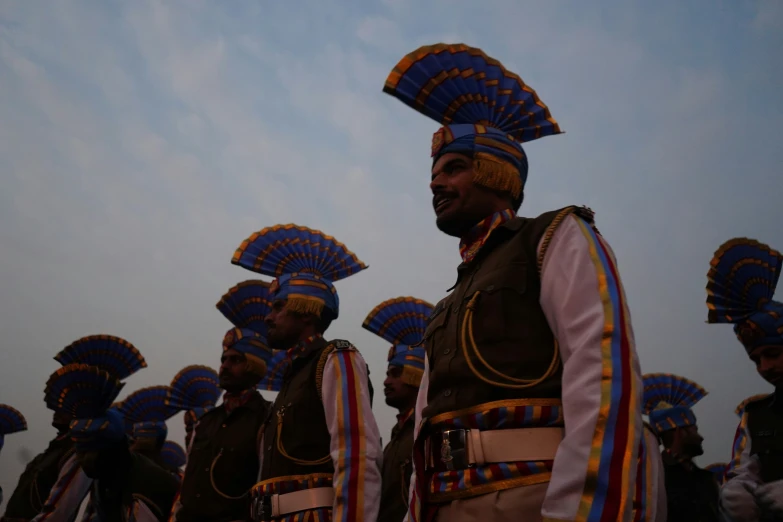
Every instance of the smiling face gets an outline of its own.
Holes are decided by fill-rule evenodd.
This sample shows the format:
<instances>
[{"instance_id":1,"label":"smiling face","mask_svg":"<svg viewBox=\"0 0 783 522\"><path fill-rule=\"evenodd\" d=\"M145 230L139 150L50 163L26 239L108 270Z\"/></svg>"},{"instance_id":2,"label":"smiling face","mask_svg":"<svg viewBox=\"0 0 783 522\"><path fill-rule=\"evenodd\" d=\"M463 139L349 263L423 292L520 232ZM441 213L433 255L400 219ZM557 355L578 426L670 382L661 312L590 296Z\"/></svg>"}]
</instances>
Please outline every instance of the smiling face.
<instances>
[{"instance_id":1,"label":"smiling face","mask_svg":"<svg viewBox=\"0 0 783 522\"><path fill-rule=\"evenodd\" d=\"M777 388L783 386L783 346L762 346L754 349L750 354L750 358L755 364L758 372L762 378Z\"/></svg>"},{"instance_id":2,"label":"smiling face","mask_svg":"<svg viewBox=\"0 0 783 522\"><path fill-rule=\"evenodd\" d=\"M437 160L433 167L430 187L433 194L433 206L436 216L436 225L443 233L460 238L483 219L495 213L512 207L511 196L478 185L473 182L474 175L472 158L461 153L446 153Z\"/></svg>"}]
</instances>

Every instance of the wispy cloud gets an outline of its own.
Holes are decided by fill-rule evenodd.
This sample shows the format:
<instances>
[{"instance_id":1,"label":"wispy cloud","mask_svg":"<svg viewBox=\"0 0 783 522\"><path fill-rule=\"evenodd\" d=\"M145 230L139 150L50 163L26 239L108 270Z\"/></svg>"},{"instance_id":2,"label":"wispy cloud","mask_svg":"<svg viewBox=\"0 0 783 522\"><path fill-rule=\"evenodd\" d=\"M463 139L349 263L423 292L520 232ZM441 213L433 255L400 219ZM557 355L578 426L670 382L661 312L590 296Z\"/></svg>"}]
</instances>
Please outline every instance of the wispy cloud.
<instances>
[{"instance_id":1,"label":"wispy cloud","mask_svg":"<svg viewBox=\"0 0 783 522\"><path fill-rule=\"evenodd\" d=\"M776 212L783 193L777 172L783 161L777 130L782 113L781 41L772 30L781 24L776 2L698 10L678 4L595 6L524 5L507 0L485 3L384 1L375 7L305 2L295 10L276 4L144 0L125 4L3 2L0 11L0 261L0 330L5 348L0 355L0 396L21 408L31 421L31 436L6 442L0 482L8 492L20 470L12 455L23 443L38 452L51 434L40 397L56 351L80 336L103 331L126 337L145 353L151 366L133 378L131 387L164 382L188 363L216 364L221 336L228 326L213 307L225 289L253 275L229 264L234 249L248 234L272 223L293 222L319 228L343 241L372 268L337 284L344 308L331 334L353 340L369 360L377 390L385 367L385 344L359 328L364 315L381 300L406 293L436 302L455 279L456 244L434 228L428 193L429 139L436 125L380 92L387 72L403 54L424 43L463 41L486 49L536 88L568 133L528 145L531 169L524 212L529 215L576 202L596 209L598 225L616 251L625 280L644 370L686 373L713 391L697 411L707 438L708 459L726 459L735 423L730 405L765 388L728 328L704 326L704 276L713 249L732 235L750 235L783 248ZM379 401L375 408L384 434L392 428L393 412ZM171 436L182 437L175 420Z\"/></svg>"}]
</instances>

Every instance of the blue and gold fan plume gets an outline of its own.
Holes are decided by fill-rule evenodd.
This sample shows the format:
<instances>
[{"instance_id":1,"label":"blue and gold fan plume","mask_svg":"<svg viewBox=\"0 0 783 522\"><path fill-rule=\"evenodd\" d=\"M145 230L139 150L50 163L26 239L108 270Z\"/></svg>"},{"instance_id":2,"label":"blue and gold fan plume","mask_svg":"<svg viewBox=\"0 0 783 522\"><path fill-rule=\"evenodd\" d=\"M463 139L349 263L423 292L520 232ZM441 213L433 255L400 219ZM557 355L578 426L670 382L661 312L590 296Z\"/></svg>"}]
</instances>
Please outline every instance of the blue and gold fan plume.
<instances>
[{"instance_id":1,"label":"blue and gold fan plume","mask_svg":"<svg viewBox=\"0 0 783 522\"><path fill-rule=\"evenodd\" d=\"M253 234L243 242L233 255L232 263L257 273L277 278L269 288L271 300L286 300L286 306L292 311L320 315L325 307L337 318L339 311L339 299L332 283L350 276L367 268L345 245L319 231L292 224L269 227Z\"/></svg>"},{"instance_id":2,"label":"blue and gold fan plume","mask_svg":"<svg viewBox=\"0 0 783 522\"><path fill-rule=\"evenodd\" d=\"M118 409L128 421L136 422L153 421L165 421L177 414L180 410L167 403L167 398L170 393L169 387L164 385L159 385L140 388L129 395L119 404Z\"/></svg>"},{"instance_id":3,"label":"blue and gold fan plume","mask_svg":"<svg viewBox=\"0 0 783 522\"><path fill-rule=\"evenodd\" d=\"M186 452L180 445L175 442L168 440L164 442L161 452L161 456L165 465L173 469L179 469L186 464L187 457Z\"/></svg>"},{"instance_id":4,"label":"blue and gold fan plume","mask_svg":"<svg viewBox=\"0 0 783 522\"><path fill-rule=\"evenodd\" d=\"M168 388L166 403L171 407L178 410L195 411L197 418L205 412L215 407L222 393L219 387L218 373L214 369L201 365L190 365L179 371L172 380Z\"/></svg>"},{"instance_id":5,"label":"blue and gold fan plume","mask_svg":"<svg viewBox=\"0 0 783 522\"><path fill-rule=\"evenodd\" d=\"M77 363L67 365L57 370L48 380L45 389L45 402L48 408L54 411L65 413L76 419L88 419L100 417L108 410L125 384L111 374L95 366Z\"/></svg>"},{"instance_id":6,"label":"blue and gold fan plume","mask_svg":"<svg viewBox=\"0 0 783 522\"><path fill-rule=\"evenodd\" d=\"M136 347L127 341L118 337L109 335L91 335L77 340L58 353L54 358L58 362L64 366L75 363L86 364L97 367L122 380L127 378L141 369L147 366L146 361Z\"/></svg>"},{"instance_id":7,"label":"blue and gold fan plume","mask_svg":"<svg viewBox=\"0 0 783 522\"><path fill-rule=\"evenodd\" d=\"M485 54L482 50L462 44L440 44L421 46L401 59L388 76L383 91L444 126L433 136L432 155L435 159L449 151L470 154L474 160L474 182L498 190L511 193L514 198L519 198L527 177L528 163L521 144L544 137L561 133L559 125L552 117L548 108L531 88L516 74L507 70L501 63Z\"/></svg>"},{"instance_id":8,"label":"blue and gold fan plume","mask_svg":"<svg viewBox=\"0 0 783 522\"><path fill-rule=\"evenodd\" d=\"M227 293L223 295L216 305L217 309L237 328L248 328L263 335L267 332L264 320L271 308L271 302L269 298L269 283L259 280L247 280L229 289Z\"/></svg>"},{"instance_id":9,"label":"blue and gold fan plume","mask_svg":"<svg viewBox=\"0 0 783 522\"><path fill-rule=\"evenodd\" d=\"M23 415L16 409L6 404L0 404L0 450L3 447L5 434L6 435L27 430L27 422Z\"/></svg>"},{"instance_id":10,"label":"blue and gold fan plume","mask_svg":"<svg viewBox=\"0 0 783 522\"><path fill-rule=\"evenodd\" d=\"M724 243L714 254L708 274L707 295L708 323L733 323L736 335L749 353L757 347L770 345L783 346L783 304L772 301L783 265L783 255L767 245L749 238L735 238Z\"/></svg>"},{"instance_id":11,"label":"blue and gold fan plume","mask_svg":"<svg viewBox=\"0 0 783 522\"><path fill-rule=\"evenodd\" d=\"M433 305L423 300L408 296L389 299L376 306L365 319L362 326L367 330L377 335L392 344L387 359L389 366L398 366L402 368L402 380L410 385L418 387L423 376L425 351L419 344L425 333L428 318L433 309Z\"/></svg>"},{"instance_id":12,"label":"blue and gold fan plume","mask_svg":"<svg viewBox=\"0 0 783 522\"><path fill-rule=\"evenodd\" d=\"M684 377L666 373L652 373L643 376L644 389L643 396L643 412L649 416L650 423L658 434L668 430L696 424L696 419L691 409L695 404L706 396L708 392L695 382Z\"/></svg>"}]
</instances>

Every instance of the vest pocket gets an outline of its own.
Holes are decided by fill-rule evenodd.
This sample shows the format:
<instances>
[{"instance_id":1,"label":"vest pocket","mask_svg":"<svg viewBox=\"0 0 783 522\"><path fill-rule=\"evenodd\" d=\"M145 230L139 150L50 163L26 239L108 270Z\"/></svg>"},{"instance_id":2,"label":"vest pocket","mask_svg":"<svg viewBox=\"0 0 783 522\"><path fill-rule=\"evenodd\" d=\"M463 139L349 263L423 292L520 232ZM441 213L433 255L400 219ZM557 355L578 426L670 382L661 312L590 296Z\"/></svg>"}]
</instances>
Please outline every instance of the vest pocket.
<instances>
[{"instance_id":1,"label":"vest pocket","mask_svg":"<svg viewBox=\"0 0 783 522\"><path fill-rule=\"evenodd\" d=\"M450 305L439 303L436 307L428 321L427 327L420 343L424 345L428 358L432 364L435 357L435 351L443 337L444 330L450 311Z\"/></svg>"},{"instance_id":2,"label":"vest pocket","mask_svg":"<svg viewBox=\"0 0 783 522\"><path fill-rule=\"evenodd\" d=\"M477 279L465 295L464 299L463 308L467 307L470 302L474 300L473 309L474 335L477 343L491 343L518 339L523 340L526 334L523 317L529 305L530 298L526 296L527 290L527 264L516 262L506 265L490 272L484 277ZM475 298L477 291L479 296Z\"/></svg>"}]
</instances>

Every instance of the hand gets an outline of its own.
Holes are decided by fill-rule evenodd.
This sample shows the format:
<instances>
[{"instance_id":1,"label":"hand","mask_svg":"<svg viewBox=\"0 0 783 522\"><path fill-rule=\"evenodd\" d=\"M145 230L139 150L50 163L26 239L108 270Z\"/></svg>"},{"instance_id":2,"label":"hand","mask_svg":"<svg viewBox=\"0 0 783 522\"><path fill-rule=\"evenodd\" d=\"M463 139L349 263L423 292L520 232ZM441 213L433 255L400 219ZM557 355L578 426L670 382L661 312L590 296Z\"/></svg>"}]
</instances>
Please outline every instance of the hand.
<instances>
[{"instance_id":1,"label":"hand","mask_svg":"<svg viewBox=\"0 0 783 522\"><path fill-rule=\"evenodd\" d=\"M775 515L783 516L783 480L778 480L757 487L754 494L759 505L765 512L767 511Z\"/></svg>"},{"instance_id":2,"label":"hand","mask_svg":"<svg viewBox=\"0 0 783 522\"><path fill-rule=\"evenodd\" d=\"M734 479L727 483L722 489L720 495L720 504L721 512L725 515L727 519L738 522L755 521L760 520L761 512L754 494L757 487L754 483Z\"/></svg>"}]
</instances>

